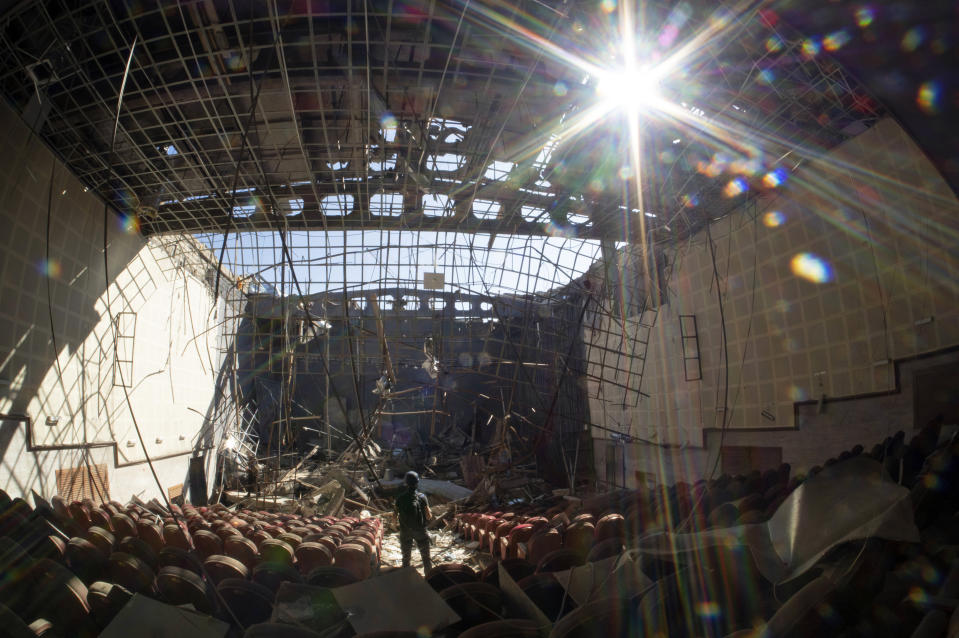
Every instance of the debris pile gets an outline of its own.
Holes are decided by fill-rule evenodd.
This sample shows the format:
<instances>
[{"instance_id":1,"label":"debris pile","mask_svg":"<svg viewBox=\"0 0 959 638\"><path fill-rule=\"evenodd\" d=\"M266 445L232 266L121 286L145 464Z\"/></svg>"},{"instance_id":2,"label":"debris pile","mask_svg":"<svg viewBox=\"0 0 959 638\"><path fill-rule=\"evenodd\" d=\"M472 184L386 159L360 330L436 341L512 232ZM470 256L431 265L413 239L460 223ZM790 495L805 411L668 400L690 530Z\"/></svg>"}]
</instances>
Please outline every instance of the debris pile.
<instances>
[{"instance_id":1,"label":"debris pile","mask_svg":"<svg viewBox=\"0 0 959 638\"><path fill-rule=\"evenodd\" d=\"M959 557L956 553L959 530L959 437L933 422L906 444L902 431L866 453L860 445L801 476L790 477L789 465L766 472L643 491L620 492L541 508L524 507L459 513L452 524L456 532L517 574L517 585L546 617L552 635L574 635L767 636L936 636L959 630ZM607 560L617 561L618 567L603 572L609 579L602 592L577 609L563 603L571 595L572 572ZM635 561L628 572L619 571L629 556Z\"/></svg>"},{"instance_id":2,"label":"debris pile","mask_svg":"<svg viewBox=\"0 0 959 638\"><path fill-rule=\"evenodd\" d=\"M548 506L555 501L553 488L539 476L534 462L514 463L505 425L496 429L505 433L482 448L474 448L473 439L451 424L445 431L425 439L417 435L404 449L383 449L369 433L355 437L342 452L334 453L317 445L301 456L287 454L256 458L257 443L250 429L235 432L229 439L234 443L222 452L231 470L223 471L221 500L240 507L307 516L380 515L391 513L394 498L403 486L402 478L406 471L415 470L423 477L418 488L427 494L437 516L434 529L450 520L455 511L493 506Z\"/></svg>"},{"instance_id":3,"label":"debris pile","mask_svg":"<svg viewBox=\"0 0 959 638\"><path fill-rule=\"evenodd\" d=\"M477 508L456 497L470 489L447 481L434 481L433 491L453 498L443 505L445 526L433 531L435 566L422 578L414 568L395 568L400 552L382 519L191 505L165 507L157 503L47 502L34 494L35 507L0 493L0 567L9 577L0 582L0 610L7 633L121 636L153 632L176 636L277 635L344 636L388 630L412 632L426 627L433 636L547 635L556 638L598 635L736 636L936 636L954 632L959 622L959 435L932 423L907 443L901 433L866 452L858 446L802 476L791 476L790 467L686 485L577 498L559 493L520 502L510 509Z\"/></svg>"}]
</instances>

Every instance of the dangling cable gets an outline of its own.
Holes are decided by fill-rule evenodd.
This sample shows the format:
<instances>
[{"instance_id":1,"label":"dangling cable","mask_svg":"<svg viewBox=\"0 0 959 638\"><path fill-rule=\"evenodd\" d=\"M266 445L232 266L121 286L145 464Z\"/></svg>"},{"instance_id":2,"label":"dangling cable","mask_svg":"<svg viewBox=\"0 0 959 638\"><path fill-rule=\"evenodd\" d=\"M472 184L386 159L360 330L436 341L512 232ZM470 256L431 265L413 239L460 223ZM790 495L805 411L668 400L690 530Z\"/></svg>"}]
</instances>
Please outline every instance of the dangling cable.
<instances>
[{"instance_id":1,"label":"dangling cable","mask_svg":"<svg viewBox=\"0 0 959 638\"><path fill-rule=\"evenodd\" d=\"M177 515L169 498L160 481L151 458L147 450L134 410L127 386L122 374L122 368L118 366L118 371L124 396L134 428L141 446L146 461L162 498L166 504L167 508L177 527L184 531L184 524ZM105 296L105 305L111 328L114 346L116 349L117 335L117 326L112 312L110 296L109 255L109 225L110 217L109 206L105 201L103 220L103 245ZM138 39L135 37L129 53L117 102L117 112L110 147L110 157L113 157L123 99L133 57ZM238 627L242 625L230 606L225 601L219 591L214 588L214 593ZM209 576L201 562L201 570L209 581ZM192 547L192 537L187 532L186 537Z\"/></svg>"}]
</instances>

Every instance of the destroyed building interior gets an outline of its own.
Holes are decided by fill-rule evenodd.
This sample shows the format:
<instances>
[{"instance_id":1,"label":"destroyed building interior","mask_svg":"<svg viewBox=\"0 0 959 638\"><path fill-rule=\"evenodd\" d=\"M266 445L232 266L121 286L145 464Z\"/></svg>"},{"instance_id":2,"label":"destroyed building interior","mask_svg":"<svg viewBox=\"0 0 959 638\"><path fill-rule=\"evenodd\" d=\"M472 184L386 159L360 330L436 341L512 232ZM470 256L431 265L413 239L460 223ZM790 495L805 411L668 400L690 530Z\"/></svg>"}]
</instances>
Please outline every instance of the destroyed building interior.
<instances>
[{"instance_id":1,"label":"destroyed building interior","mask_svg":"<svg viewBox=\"0 0 959 638\"><path fill-rule=\"evenodd\" d=\"M950 0L96 0L0 0L0 247L0 633L5 636L308 637L917 637L959 636L959 17Z\"/></svg>"}]
</instances>

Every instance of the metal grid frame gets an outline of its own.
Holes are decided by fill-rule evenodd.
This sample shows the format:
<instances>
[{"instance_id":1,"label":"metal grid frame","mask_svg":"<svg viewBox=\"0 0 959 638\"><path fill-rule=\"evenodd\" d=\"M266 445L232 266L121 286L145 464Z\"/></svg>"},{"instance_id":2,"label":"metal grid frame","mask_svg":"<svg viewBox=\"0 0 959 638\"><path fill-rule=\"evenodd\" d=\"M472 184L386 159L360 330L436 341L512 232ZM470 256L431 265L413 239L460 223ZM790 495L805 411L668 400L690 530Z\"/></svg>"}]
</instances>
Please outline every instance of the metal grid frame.
<instances>
[{"instance_id":1,"label":"metal grid frame","mask_svg":"<svg viewBox=\"0 0 959 638\"><path fill-rule=\"evenodd\" d=\"M439 311L426 303L385 309L398 320L434 322L436 361L446 369L461 367L457 344L483 337L486 379L502 390L500 418L525 419L540 440L551 417L567 421L582 416L566 372L622 393L623 406L640 401L649 319L605 301L627 282L637 300L653 299L650 272L624 283L591 266L633 243L646 265L645 244L680 240L743 204L753 193L730 196L702 165L726 154L726 164L757 159L761 168L787 159L793 166L864 130L884 114L868 93L827 57L805 55L803 39L784 24L770 24L756 8L738 17L723 38L705 43L680 84L665 87L671 100L699 111L714 129L751 133L742 140L717 140L708 130L667 122L643 130L641 159L648 168L638 188L614 177L628 158L618 117L599 123L585 135L564 135L566 122L587 107L595 92L590 79L515 35L523 29L562 49L587 49L604 35L594 2L570 1L556 9L536 0L501 5L483 1L403 9L388 0L347 0L316 13L314 4L243 0L140 3L135 14L122 2L20 3L0 18L0 89L15 106L26 109L34 99L51 106L33 126L88 187L165 244L175 268L185 266L229 288L235 302L224 321L253 320L252 338L265 341L266 372L279 378L280 394L290 408L298 366L338 367L350 379L350 392L360 406L381 364L383 346L419 349L401 333L380 337L372 327L368 294L448 299ZM343 338L340 360L306 351L294 326L320 298L323 317ZM422 294L421 271L441 263L448 278L444 295ZM690 32L714 19L718 5L704 0L688 3ZM666 1L645 3L648 24L664 24L676 8ZM594 333L583 353L569 337L587 327ZM360 412L359 434L370 433L376 416ZM580 432L582 423L563 423L561 434ZM234 361L234 376L259 372ZM442 410L438 393L433 392L432 419ZM123 108L117 114L117 97L126 78ZM474 301L460 311L455 294ZM263 308L253 301L265 293L272 300ZM338 304L335 318L324 310L330 300ZM279 430L291 422L281 415L273 425ZM527 385L548 391L524 395ZM132 49L131 74L123 73Z\"/></svg>"},{"instance_id":2,"label":"metal grid frame","mask_svg":"<svg viewBox=\"0 0 959 638\"><path fill-rule=\"evenodd\" d=\"M137 214L145 233L296 229L407 229L514 234L559 234L642 242L642 226L659 231L654 239L674 239L695 231L707 217L717 217L740 203L722 194L723 182L698 173L696 164L716 151L735 161L752 152L733 143L719 144L685 127L664 123L644 131L643 162L662 166L643 180L644 202L657 215L639 222L614 179L596 192L583 188L597 170L588 147L619 133L620 121L597 125L587 136L565 140L546 157L542 153L563 131L562 121L586 107L594 89L575 68L557 61L501 25L513 23L560 47L585 50L597 44L574 25L596 23L592 3L571 2L556 10L534 0L514 4L508 10L482 3L447 6L431 3L421 11L370 0L349 0L320 13L309 2L284 8L276 2L143 3L135 15L119 3L70 3L63 1L20 4L0 19L0 88L20 106L36 95L53 105L40 130L82 180L126 214ZM806 41L782 23L771 24L756 10L738 17L726 37L708 42L669 96L699 110L716 126L762 134L746 142L770 156L815 154L863 130L884 113L875 100L828 57L805 55ZM110 147L118 94L130 48L135 49L114 149ZM729 7L693 2L688 29L693 31ZM387 193L402 200L401 214L378 215L370 199ZM674 7L666 1L645 4L647 23L663 23ZM451 205L434 215L423 201L433 195L448 197ZM475 212L474 200L500 204L495 219ZM396 127L384 127L380 120L389 113ZM774 51L764 47L771 37L779 43ZM676 157L663 163L665 150Z\"/></svg>"}]
</instances>

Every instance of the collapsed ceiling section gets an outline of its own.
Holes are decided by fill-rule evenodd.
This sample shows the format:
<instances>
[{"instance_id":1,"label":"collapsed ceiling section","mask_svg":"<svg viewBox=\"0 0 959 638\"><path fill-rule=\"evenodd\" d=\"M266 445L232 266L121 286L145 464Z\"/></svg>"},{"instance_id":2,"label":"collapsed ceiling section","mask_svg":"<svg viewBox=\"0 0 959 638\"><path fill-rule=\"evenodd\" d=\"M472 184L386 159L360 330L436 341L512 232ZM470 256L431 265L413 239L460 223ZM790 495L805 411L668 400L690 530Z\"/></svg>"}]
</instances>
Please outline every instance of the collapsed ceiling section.
<instances>
[{"instance_id":1,"label":"collapsed ceiling section","mask_svg":"<svg viewBox=\"0 0 959 638\"><path fill-rule=\"evenodd\" d=\"M17 4L0 21L0 88L87 185L139 223L142 232L387 231L482 234L491 249L500 234L638 242L681 238L778 182L801 161L863 131L882 115L879 105L823 51L758 6L710 2L645 2L632 28L615 2L459 2L408 5L377 0L331 3L230 0L187 3L53 2ZM664 69L654 107L640 115L638 128L626 114L634 104L602 105L604 73L624 63L620 33L638 34L638 56ZM650 96L626 92L628 102L649 102Z\"/></svg>"}]
</instances>

